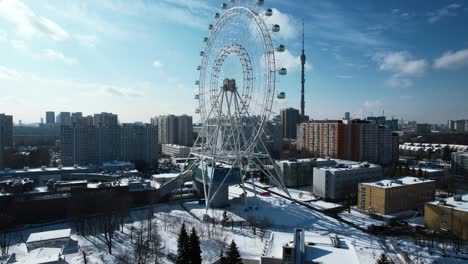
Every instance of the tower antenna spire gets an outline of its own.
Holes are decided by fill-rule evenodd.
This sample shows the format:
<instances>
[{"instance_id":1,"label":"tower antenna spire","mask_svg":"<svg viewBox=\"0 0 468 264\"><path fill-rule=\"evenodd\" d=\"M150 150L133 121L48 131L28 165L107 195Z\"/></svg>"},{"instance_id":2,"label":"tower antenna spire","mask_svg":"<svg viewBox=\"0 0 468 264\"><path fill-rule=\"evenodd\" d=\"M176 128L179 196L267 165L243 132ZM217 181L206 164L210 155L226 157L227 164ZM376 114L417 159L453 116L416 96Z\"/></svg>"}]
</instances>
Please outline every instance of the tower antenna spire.
<instances>
[{"instance_id":1,"label":"tower antenna spire","mask_svg":"<svg viewBox=\"0 0 468 264\"><path fill-rule=\"evenodd\" d=\"M305 121L305 100L304 95L305 77L305 65L306 61L305 48L305 43L304 45L305 40L304 25L304 20L302 20L302 45L301 64L302 68L301 75L301 122Z\"/></svg>"}]
</instances>

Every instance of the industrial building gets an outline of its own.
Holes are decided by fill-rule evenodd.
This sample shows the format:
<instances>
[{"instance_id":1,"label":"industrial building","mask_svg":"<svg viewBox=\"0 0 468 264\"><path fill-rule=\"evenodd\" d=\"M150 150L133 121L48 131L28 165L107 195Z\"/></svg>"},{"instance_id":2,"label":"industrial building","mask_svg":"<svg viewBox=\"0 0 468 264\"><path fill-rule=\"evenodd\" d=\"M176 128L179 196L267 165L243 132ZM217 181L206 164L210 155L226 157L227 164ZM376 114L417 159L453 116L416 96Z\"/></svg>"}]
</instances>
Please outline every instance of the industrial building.
<instances>
[{"instance_id":1,"label":"industrial building","mask_svg":"<svg viewBox=\"0 0 468 264\"><path fill-rule=\"evenodd\" d=\"M435 181L411 177L405 177L397 179L382 180L378 181L365 183L360 183L358 187L358 208L371 212L385 215L413 209L422 208L425 202L432 201L435 197Z\"/></svg>"},{"instance_id":2,"label":"industrial building","mask_svg":"<svg viewBox=\"0 0 468 264\"><path fill-rule=\"evenodd\" d=\"M460 195L442 200L429 202L425 204L424 224L437 232L443 231L449 231L450 233L463 240L468 240L468 194Z\"/></svg>"},{"instance_id":3,"label":"industrial building","mask_svg":"<svg viewBox=\"0 0 468 264\"><path fill-rule=\"evenodd\" d=\"M351 162L349 161L339 161L334 166L319 167L313 168L313 194L326 200L334 201L347 199L351 196L354 196L357 192L357 187L359 182L374 181L381 180L383 177L383 171L381 166L375 164Z\"/></svg>"}]
</instances>

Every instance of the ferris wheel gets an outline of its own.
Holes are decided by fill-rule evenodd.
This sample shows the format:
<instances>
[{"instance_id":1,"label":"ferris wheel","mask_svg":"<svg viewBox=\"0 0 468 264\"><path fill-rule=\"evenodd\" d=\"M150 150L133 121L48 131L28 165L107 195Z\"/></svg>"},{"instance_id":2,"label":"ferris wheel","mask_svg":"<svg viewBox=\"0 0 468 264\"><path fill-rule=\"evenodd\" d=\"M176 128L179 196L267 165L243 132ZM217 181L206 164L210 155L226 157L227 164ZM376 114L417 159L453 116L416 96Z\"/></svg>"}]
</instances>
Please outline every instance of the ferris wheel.
<instances>
[{"instance_id":1,"label":"ferris wheel","mask_svg":"<svg viewBox=\"0 0 468 264\"><path fill-rule=\"evenodd\" d=\"M248 171L259 171L268 177L270 182L288 193L270 156L264 142L266 124L269 120L272 113L272 107L275 99L285 99L285 93L276 91L277 78L287 74L287 68L277 68L275 57L275 53L285 51L285 45L274 45L271 35L280 31L280 25L268 23L268 18L273 15L273 9L263 7L265 1L231 0L229 4L223 3L220 11L215 13L213 24L208 25L209 35L203 38L204 48L200 53L202 63L196 68L200 72L199 79L195 83L198 89L195 99L199 101L196 113L200 114L202 125L202 129L192 149L191 154L200 158L199 166L203 169L203 190L208 208L213 197L222 190L221 186L228 182L230 177L240 177L242 188ZM214 179L215 167L227 165L230 169L220 179ZM208 165L214 169L209 170ZM215 180L219 182L214 185Z\"/></svg>"}]
</instances>

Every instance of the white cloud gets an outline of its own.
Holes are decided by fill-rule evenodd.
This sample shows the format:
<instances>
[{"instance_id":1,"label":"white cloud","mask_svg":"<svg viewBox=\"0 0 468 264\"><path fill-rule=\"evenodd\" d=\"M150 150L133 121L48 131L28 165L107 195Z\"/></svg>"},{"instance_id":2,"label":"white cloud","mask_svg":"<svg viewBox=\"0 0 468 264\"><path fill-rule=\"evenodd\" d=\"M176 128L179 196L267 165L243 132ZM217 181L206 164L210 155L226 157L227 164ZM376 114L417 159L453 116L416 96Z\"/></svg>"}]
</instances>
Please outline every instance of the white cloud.
<instances>
[{"instance_id":1,"label":"white cloud","mask_svg":"<svg viewBox=\"0 0 468 264\"><path fill-rule=\"evenodd\" d=\"M152 62L154 63L152 64L154 68L159 69L163 67L163 64L160 62L162 61L156 60Z\"/></svg>"},{"instance_id":2,"label":"white cloud","mask_svg":"<svg viewBox=\"0 0 468 264\"><path fill-rule=\"evenodd\" d=\"M385 55L377 55L373 58L380 62L379 69L382 71L386 71L393 72L399 75L404 76L411 76L423 74L427 66L427 62L423 59L417 60L410 60L411 57L409 53L404 51L399 52L392 52Z\"/></svg>"},{"instance_id":3,"label":"white cloud","mask_svg":"<svg viewBox=\"0 0 468 264\"><path fill-rule=\"evenodd\" d=\"M85 47L94 48L96 45L97 41L97 37L94 35L76 34L74 37L80 44L81 45Z\"/></svg>"},{"instance_id":4,"label":"white cloud","mask_svg":"<svg viewBox=\"0 0 468 264\"><path fill-rule=\"evenodd\" d=\"M442 69L446 69L457 68L468 65L468 49L463 49L465 50L461 50L454 52L450 51L446 52L440 57L435 60L433 67L435 68Z\"/></svg>"},{"instance_id":5,"label":"white cloud","mask_svg":"<svg viewBox=\"0 0 468 264\"><path fill-rule=\"evenodd\" d=\"M342 79L351 79L354 77L350 75L336 75L337 78Z\"/></svg>"},{"instance_id":6,"label":"white cloud","mask_svg":"<svg viewBox=\"0 0 468 264\"><path fill-rule=\"evenodd\" d=\"M407 88L412 86L413 84L413 83L410 79L399 76L394 75L387 80L385 82L387 86L395 88Z\"/></svg>"},{"instance_id":7,"label":"white cloud","mask_svg":"<svg viewBox=\"0 0 468 264\"><path fill-rule=\"evenodd\" d=\"M139 92L133 89L129 88L122 87L110 85L97 85L99 91L106 94L115 96L130 97L142 97L143 95Z\"/></svg>"},{"instance_id":8,"label":"white cloud","mask_svg":"<svg viewBox=\"0 0 468 264\"><path fill-rule=\"evenodd\" d=\"M3 66L0 66L0 79L7 80L19 80L21 77L21 75L14 69Z\"/></svg>"},{"instance_id":9,"label":"white cloud","mask_svg":"<svg viewBox=\"0 0 468 264\"><path fill-rule=\"evenodd\" d=\"M291 54L289 50L285 50L284 52L275 52L275 56L276 62L277 67L280 68L284 67L285 68L289 71L293 71L298 70L300 69L301 63L300 56L295 56ZM313 68L312 65L307 62L306 63L305 68L306 70L310 70Z\"/></svg>"},{"instance_id":10,"label":"white cloud","mask_svg":"<svg viewBox=\"0 0 468 264\"><path fill-rule=\"evenodd\" d=\"M292 17L287 14L281 12L277 9L276 8L272 8L273 12L272 16L267 18L266 22L269 24L276 24L280 25L280 32L276 33L273 34L277 34L284 39L292 39L296 38L297 34L297 29L296 31L297 26L295 26Z\"/></svg>"},{"instance_id":11,"label":"white cloud","mask_svg":"<svg viewBox=\"0 0 468 264\"><path fill-rule=\"evenodd\" d=\"M378 62L378 67L380 71L384 71L392 73L392 75L386 82L387 86L394 87L406 88L412 86L412 82L410 78L411 77L419 76L423 74L427 68L428 63L423 59L419 59L413 60L409 52L403 51L398 52L382 53L378 53L373 56L374 61Z\"/></svg>"},{"instance_id":12,"label":"white cloud","mask_svg":"<svg viewBox=\"0 0 468 264\"><path fill-rule=\"evenodd\" d=\"M0 41L6 40L6 33L4 31L0 30Z\"/></svg>"},{"instance_id":13,"label":"white cloud","mask_svg":"<svg viewBox=\"0 0 468 264\"><path fill-rule=\"evenodd\" d=\"M374 109L383 107L383 103L379 100L366 100L364 103L364 107L367 109Z\"/></svg>"},{"instance_id":14,"label":"white cloud","mask_svg":"<svg viewBox=\"0 0 468 264\"><path fill-rule=\"evenodd\" d=\"M10 43L13 48L18 50L22 50L26 49L26 45L24 41L20 40L11 40Z\"/></svg>"},{"instance_id":15,"label":"white cloud","mask_svg":"<svg viewBox=\"0 0 468 264\"><path fill-rule=\"evenodd\" d=\"M2 17L6 20L16 25L17 30L21 34L29 37L32 36L46 36L54 40L60 41L68 38L69 34L60 26L48 18L37 15L26 5L22 1L19 0L15 1L0 1L0 17Z\"/></svg>"},{"instance_id":16,"label":"white cloud","mask_svg":"<svg viewBox=\"0 0 468 264\"><path fill-rule=\"evenodd\" d=\"M456 3L452 3L444 7L433 12L431 12L427 13L429 23L434 23L438 21L447 16L455 16L457 15L456 10L460 9L462 7L461 5Z\"/></svg>"},{"instance_id":17,"label":"white cloud","mask_svg":"<svg viewBox=\"0 0 468 264\"><path fill-rule=\"evenodd\" d=\"M51 49L46 49L44 52L46 57L54 61L57 61L62 62L68 64L77 64L79 63L77 59L73 58L66 57L64 54L59 51L58 51Z\"/></svg>"}]
</instances>

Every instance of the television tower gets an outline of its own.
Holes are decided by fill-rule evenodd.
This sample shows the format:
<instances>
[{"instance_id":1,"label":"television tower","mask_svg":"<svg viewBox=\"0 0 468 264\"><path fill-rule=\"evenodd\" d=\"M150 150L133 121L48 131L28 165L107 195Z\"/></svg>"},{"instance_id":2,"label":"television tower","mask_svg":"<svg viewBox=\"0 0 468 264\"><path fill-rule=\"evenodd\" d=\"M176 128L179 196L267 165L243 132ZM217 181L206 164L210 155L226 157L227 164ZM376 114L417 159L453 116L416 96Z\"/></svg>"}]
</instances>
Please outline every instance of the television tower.
<instances>
[{"instance_id":1,"label":"television tower","mask_svg":"<svg viewBox=\"0 0 468 264\"><path fill-rule=\"evenodd\" d=\"M301 121L302 123L305 119L305 101L304 96L305 76L305 67L306 59L304 43L304 21L302 21L303 30L302 31L302 46L301 63L302 67L301 82Z\"/></svg>"}]
</instances>

